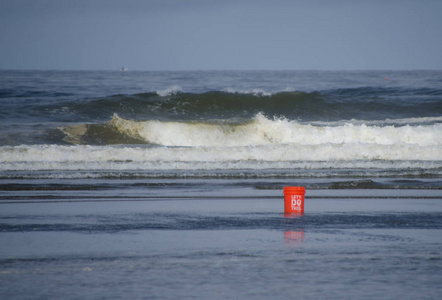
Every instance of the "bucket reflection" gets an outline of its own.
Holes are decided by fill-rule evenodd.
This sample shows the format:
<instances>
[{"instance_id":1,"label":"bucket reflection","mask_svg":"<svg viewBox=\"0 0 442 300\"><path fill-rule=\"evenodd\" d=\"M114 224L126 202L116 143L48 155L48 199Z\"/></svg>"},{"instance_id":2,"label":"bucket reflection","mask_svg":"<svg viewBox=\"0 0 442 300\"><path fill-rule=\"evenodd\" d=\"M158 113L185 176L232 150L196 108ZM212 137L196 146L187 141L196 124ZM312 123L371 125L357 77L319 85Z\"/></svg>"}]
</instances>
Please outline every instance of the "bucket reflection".
<instances>
[{"instance_id":1,"label":"bucket reflection","mask_svg":"<svg viewBox=\"0 0 442 300\"><path fill-rule=\"evenodd\" d=\"M293 246L298 246L303 244L305 239L305 234L304 230L300 229L296 230L289 230L284 232L284 239L285 243L290 245Z\"/></svg>"}]
</instances>

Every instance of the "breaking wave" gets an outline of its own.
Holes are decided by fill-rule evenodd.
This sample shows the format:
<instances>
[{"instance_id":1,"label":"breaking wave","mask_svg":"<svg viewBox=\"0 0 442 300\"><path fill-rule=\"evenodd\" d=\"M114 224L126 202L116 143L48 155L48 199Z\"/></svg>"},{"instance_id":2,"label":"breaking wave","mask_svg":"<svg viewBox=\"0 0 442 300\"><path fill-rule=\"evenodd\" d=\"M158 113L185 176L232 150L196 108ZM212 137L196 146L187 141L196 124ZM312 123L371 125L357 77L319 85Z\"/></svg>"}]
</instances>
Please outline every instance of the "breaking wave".
<instances>
[{"instance_id":1,"label":"breaking wave","mask_svg":"<svg viewBox=\"0 0 442 300\"><path fill-rule=\"evenodd\" d=\"M341 145L367 147L388 147L389 156L395 147L415 147L427 150L438 149L442 146L442 124L422 125L405 125L401 126L393 125L373 125L345 123L337 125L329 122L327 126L321 126L301 123L283 118L270 119L262 114L257 114L253 119L243 122L214 121L208 122L186 121L164 121L154 120L140 121L125 119L115 114L109 122L101 124L84 124L62 127L61 130L66 134L65 141L74 144L150 144L163 146L184 147L231 147L271 145L278 146L284 145L297 146L312 146Z\"/></svg>"}]
</instances>

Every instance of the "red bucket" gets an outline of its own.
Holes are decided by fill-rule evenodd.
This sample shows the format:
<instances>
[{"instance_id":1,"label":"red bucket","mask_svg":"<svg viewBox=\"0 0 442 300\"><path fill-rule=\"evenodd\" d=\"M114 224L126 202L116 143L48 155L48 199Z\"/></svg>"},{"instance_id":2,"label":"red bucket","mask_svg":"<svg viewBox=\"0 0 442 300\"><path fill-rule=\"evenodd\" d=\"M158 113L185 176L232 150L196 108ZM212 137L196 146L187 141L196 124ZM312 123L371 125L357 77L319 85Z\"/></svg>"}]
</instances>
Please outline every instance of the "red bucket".
<instances>
[{"instance_id":1,"label":"red bucket","mask_svg":"<svg viewBox=\"0 0 442 300\"><path fill-rule=\"evenodd\" d=\"M284 209L285 214L290 214L303 215L304 213L304 204L305 188L303 187L284 187Z\"/></svg>"}]
</instances>

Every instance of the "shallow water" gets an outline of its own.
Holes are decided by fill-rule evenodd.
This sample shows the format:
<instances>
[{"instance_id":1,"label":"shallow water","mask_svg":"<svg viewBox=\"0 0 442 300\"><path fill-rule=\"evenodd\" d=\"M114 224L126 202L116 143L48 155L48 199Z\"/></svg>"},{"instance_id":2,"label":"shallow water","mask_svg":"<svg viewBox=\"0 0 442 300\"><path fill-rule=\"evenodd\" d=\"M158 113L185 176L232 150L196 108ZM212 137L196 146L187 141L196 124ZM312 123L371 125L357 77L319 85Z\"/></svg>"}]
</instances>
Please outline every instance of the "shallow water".
<instances>
[{"instance_id":1,"label":"shallow water","mask_svg":"<svg viewBox=\"0 0 442 300\"><path fill-rule=\"evenodd\" d=\"M149 196L123 199L116 193L101 199L71 198L60 201L12 201L1 204L0 246L1 282L0 293L9 299L22 299L27 297L76 299L80 298L135 299L209 298L214 299L283 299L297 297L308 299L371 299L375 297L386 299L434 299L441 295L442 263L442 209L440 192L432 190L346 190L308 190L304 216L292 218L284 217L281 191L248 189L241 198L239 191L214 189L208 193L189 192L185 197L179 198L176 191L171 188L153 197Z\"/></svg>"}]
</instances>

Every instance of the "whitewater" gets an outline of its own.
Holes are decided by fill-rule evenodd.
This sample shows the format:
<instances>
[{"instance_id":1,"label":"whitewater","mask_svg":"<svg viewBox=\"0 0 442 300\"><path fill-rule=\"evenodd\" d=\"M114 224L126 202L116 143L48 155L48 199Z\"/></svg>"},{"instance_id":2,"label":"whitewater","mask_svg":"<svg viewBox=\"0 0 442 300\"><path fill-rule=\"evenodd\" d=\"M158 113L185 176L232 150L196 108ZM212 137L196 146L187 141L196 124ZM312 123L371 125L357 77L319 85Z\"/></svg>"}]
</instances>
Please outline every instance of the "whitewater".
<instances>
[{"instance_id":1,"label":"whitewater","mask_svg":"<svg viewBox=\"0 0 442 300\"><path fill-rule=\"evenodd\" d=\"M47 72L33 75L48 77L47 83L36 85L30 80L26 89L21 82L29 78L26 72L13 71L0 73L8 84L0 92L0 105L3 131L0 135L0 178L76 177L119 176L116 172L137 173L143 172L145 176L163 176L167 174L208 177L221 174L232 177L247 173L258 177L281 176L354 176L416 176L437 177L442 174L442 89L438 80L440 72L389 72L388 81L384 79L385 72L266 72L135 72L131 73L95 72ZM72 78L76 79L81 90L70 84Z\"/></svg>"},{"instance_id":2,"label":"whitewater","mask_svg":"<svg viewBox=\"0 0 442 300\"><path fill-rule=\"evenodd\" d=\"M404 161L442 161L442 124L412 126L408 125L400 126L355 125L350 123L337 126L316 126L283 119L269 119L259 113L252 121L243 124L219 123L147 121L136 121L124 119L116 115L109 122L94 127L104 127L122 136L142 141L146 145L142 147L133 145L124 147L120 146L75 145L71 146L53 145L25 145L12 147L4 146L0 148L2 160L1 166L2 170L51 169L88 169L93 167L101 169L116 168L115 162L119 162L119 169L138 169L142 166L149 169L182 168L184 162L198 162L201 169L231 168L231 162L236 162L235 169L250 168L250 161L261 161L274 168L281 168L281 162L310 161L322 161L324 167L331 167L354 161L366 161L365 166L369 168L380 164L375 160L397 161L398 168L404 166ZM60 129L67 134L65 140L74 144L82 144L82 139L93 130L94 126L82 124ZM135 161L145 165L134 166ZM387 163L385 167L392 168Z\"/></svg>"}]
</instances>

